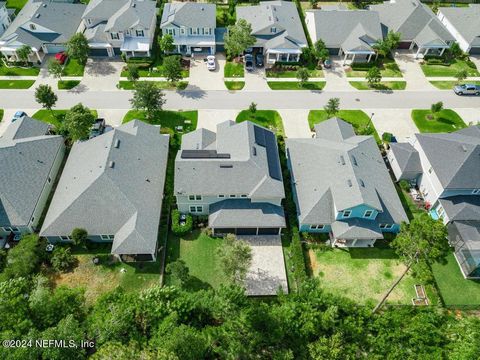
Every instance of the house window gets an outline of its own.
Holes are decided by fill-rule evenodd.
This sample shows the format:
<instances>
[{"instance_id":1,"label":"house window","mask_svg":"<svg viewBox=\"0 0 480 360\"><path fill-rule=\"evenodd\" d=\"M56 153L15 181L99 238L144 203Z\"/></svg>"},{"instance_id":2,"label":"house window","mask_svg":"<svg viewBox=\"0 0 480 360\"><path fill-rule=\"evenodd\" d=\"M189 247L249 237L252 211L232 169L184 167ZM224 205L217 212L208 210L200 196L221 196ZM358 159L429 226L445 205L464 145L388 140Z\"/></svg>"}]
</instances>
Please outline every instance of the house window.
<instances>
[{"instance_id":1,"label":"house window","mask_svg":"<svg viewBox=\"0 0 480 360\"><path fill-rule=\"evenodd\" d=\"M444 208L441 206L440 205L437 209L437 213L439 217L443 218L445 214Z\"/></svg>"},{"instance_id":2,"label":"house window","mask_svg":"<svg viewBox=\"0 0 480 360\"><path fill-rule=\"evenodd\" d=\"M235 198L237 196L233 194L232 194L228 196L231 198Z\"/></svg>"},{"instance_id":3,"label":"house window","mask_svg":"<svg viewBox=\"0 0 480 360\"><path fill-rule=\"evenodd\" d=\"M247 198L247 195L245 194L243 194L239 197L243 198Z\"/></svg>"},{"instance_id":4,"label":"house window","mask_svg":"<svg viewBox=\"0 0 480 360\"><path fill-rule=\"evenodd\" d=\"M3 227L3 229L2 227L3 231L8 232L12 232L12 228L8 227Z\"/></svg>"},{"instance_id":5,"label":"house window","mask_svg":"<svg viewBox=\"0 0 480 360\"><path fill-rule=\"evenodd\" d=\"M343 213L343 218L349 218L351 214L351 210L344 210Z\"/></svg>"},{"instance_id":6,"label":"house window","mask_svg":"<svg viewBox=\"0 0 480 360\"><path fill-rule=\"evenodd\" d=\"M224 194L220 194L219 193L218 198L225 198L225 195Z\"/></svg>"},{"instance_id":7,"label":"house window","mask_svg":"<svg viewBox=\"0 0 480 360\"><path fill-rule=\"evenodd\" d=\"M144 31L142 30L136 30L136 36L139 37L144 37Z\"/></svg>"},{"instance_id":8,"label":"house window","mask_svg":"<svg viewBox=\"0 0 480 360\"><path fill-rule=\"evenodd\" d=\"M92 23L91 19L87 19L87 23L90 25Z\"/></svg>"},{"instance_id":9,"label":"house window","mask_svg":"<svg viewBox=\"0 0 480 360\"><path fill-rule=\"evenodd\" d=\"M277 31L276 27L271 27L270 31L272 32L270 33L276 33Z\"/></svg>"},{"instance_id":10,"label":"house window","mask_svg":"<svg viewBox=\"0 0 480 360\"><path fill-rule=\"evenodd\" d=\"M391 224L381 224L379 225L380 229L390 229L394 226Z\"/></svg>"},{"instance_id":11,"label":"house window","mask_svg":"<svg viewBox=\"0 0 480 360\"><path fill-rule=\"evenodd\" d=\"M47 182L50 183L51 183L51 179L52 178L48 177Z\"/></svg>"},{"instance_id":12,"label":"house window","mask_svg":"<svg viewBox=\"0 0 480 360\"><path fill-rule=\"evenodd\" d=\"M181 35L185 35L186 33L186 28L182 27L181 29L180 27L180 33Z\"/></svg>"},{"instance_id":13,"label":"house window","mask_svg":"<svg viewBox=\"0 0 480 360\"><path fill-rule=\"evenodd\" d=\"M480 189L474 189L472 192L472 194L476 195L480 194Z\"/></svg>"},{"instance_id":14,"label":"house window","mask_svg":"<svg viewBox=\"0 0 480 360\"><path fill-rule=\"evenodd\" d=\"M210 28L204 28L203 31L204 31L204 35L210 35L211 33L211 32Z\"/></svg>"},{"instance_id":15,"label":"house window","mask_svg":"<svg viewBox=\"0 0 480 360\"><path fill-rule=\"evenodd\" d=\"M310 225L310 229L313 230L323 230L325 225Z\"/></svg>"},{"instance_id":16,"label":"house window","mask_svg":"<svg viewBox=\"0 0 480 360\"><path fill-rule=\"evenodd\" d=\"M119 40L119 34L117 33L113 33L112 31L111 35L111 39L115 40Z\"/></svg>"},{"instance_id":17,"label":"house window","mask_svg":"<svg viewBox=\"0 0 480 360\"><path fill-rule=\"evenodd\" d=\"M373 215L373 211L371 210L366 210L364 214L364 218L369 218Z\"/></svg>"},{"instance_id":18,"label":"house window","mask_svg":"<svg viewBox=\"0 0 480 360\"><path fill-rule=\"evenodd\" d=\"M199 31L199 28L191 28L190 31L191 29L191 34L194 35L198 35Z\"/></svg>"},{"instance_id":19,"label":"house window","mask_svg":"<svg viewBox=\"0 0 480 360\"><path fill-rule=\"evenodd\" d=\"M70 236L60 236L61 241L70 241Z\"/></svg>"},{"instance_id":20,"label":"house window","mask_svg":"<svg viewBox=\"0 0 480 360\"><path fill-rule=\"evenodd\" d=\"M114 235L100 235L102 241L103 240L112 240L114 239Z\"/></svg>"},{"instance_id":21,"label":"house window","mask_svg":"<svg viewBox=\"0 0 480 360\"><path fill-rule=\"evenodd\" d=\"M200 201L202 200L202 196L200 195L189 195L189 200L192 201Z\"/></svg>"},{"instance_id":22,"label":"house window","mask_svg":"<svg viewBox=\"0 0 480 360\"><path fill-rule=\"evenodd\" d=\"M29 26L31 30L36 30L36 28L35 24L30 24Z\"/></svg>"},{"instance_id":23,"label":"house window","mask_svg":"<svg viewBox=\"0 0 480 360\"><path fill-rule=\"evenodd\" d=\"M193 213L199 213L203 212L203 206L190 206L190 212Z\"/></svg>"},{"instance_id":24,"label":"house window","mask_svg":"<svg viewBox=\"0 0 480 360\"><path fill-rule=\"evenodd\" d=\"M16 227L11 227L11 231L14 232L19 232L19 229Z\"/></svg>"},{"instance_id":25,"label":"house window","mask_svg":"<svg viewBox=\"0 0 480 360\"><path fill-rule=\"evenodd\" d=\"M168 28L165 30L167 34L174 36L175 36L175 29L171 28Z\"/></svg>"}]
</instances>

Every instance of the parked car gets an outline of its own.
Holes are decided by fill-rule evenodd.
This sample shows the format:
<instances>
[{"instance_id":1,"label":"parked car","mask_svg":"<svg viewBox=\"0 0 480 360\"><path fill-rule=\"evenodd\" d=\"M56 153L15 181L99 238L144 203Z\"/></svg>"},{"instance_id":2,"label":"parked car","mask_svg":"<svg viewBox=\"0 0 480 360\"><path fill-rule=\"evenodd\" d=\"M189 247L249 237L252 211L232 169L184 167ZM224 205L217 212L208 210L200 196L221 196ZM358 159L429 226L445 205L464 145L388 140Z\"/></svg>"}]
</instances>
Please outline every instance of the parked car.
<instances>
[{"instance_id":1,"label":"parked car","mask_svg":"<svg viewBox=\"0 0 480 360\"><path fill-rule=\"evenodd\" d=\"M458 85L453 88L453 91L458 95L480 95L480 85L470 84L465 84L461 85Z\"/></svg>"},{"instance_id":2,"label":"parked car","mask_svg":"<svg viewBox=\"0 0 480 360\"><path fill-rule=\"evenodd\" d=\"M12 119L12 123L13 122L25 116L29 116L23 111L17 111L14 115Z\"/></svg>"},{"instance_id":3,"label":"parked car","mask_svg":"<svg viewBox=\"0 0 480 360\"><path fill-rule=\"evenodd\" d=\"M64 52L60 52L55 55L55 59L61 64L63 65L66 61L68 57L66 53Z\"/></svg>"},{"instance_id":4,"label":"parked car","mask_svg":"<svg viewBox=\"0 0 480 360\"><path fill-rule=\"evenodd\" d=\"M330 59L326 59L323 63L324 68L329 69L332 67L332 63Z\"/></svg>"},{"instance_id":5,"label":"parked car","mask_svg":"<svg viewBox=\"0 0 480 360\"><path fill-rule=\"evenodd\" d=\"M105 129L105 119L101 118L97 119L96 119L94 124L92 125L89 137L90 139L98 136L104 133Z\"/></svg>"},{"instance_id":6,"label":"parked car","mask_svg":"<svg viewBox=\"0 0 480 360\"><path fill-rule=\"evenodd\" d=\"M254 67L253 58L254 57L250 54L246 54L244 58L245 62L245 69L248 71L252 71Z\"/></svg>"},{"instance_id":7,"label":"parked car","mask_svg":"<svg viewBox=\"0 0 480 360\"><path fill-rule=\"evenodd\" d=\"M215 56L211 55L208 55L206 59L207 69L210 71L214 71L216 68L216 61Z\"/></svg>"},{"instance_id":8,"label":"parked car","mask_svg":"<svg viewBox=\"0 0 480 360\"><path fill-rule=\"evenodd\" d=\"M264 65L264 55L261 53L257 53L255 57L255 63L257 67L263 67Z\"/></svg>"}]
</instances>

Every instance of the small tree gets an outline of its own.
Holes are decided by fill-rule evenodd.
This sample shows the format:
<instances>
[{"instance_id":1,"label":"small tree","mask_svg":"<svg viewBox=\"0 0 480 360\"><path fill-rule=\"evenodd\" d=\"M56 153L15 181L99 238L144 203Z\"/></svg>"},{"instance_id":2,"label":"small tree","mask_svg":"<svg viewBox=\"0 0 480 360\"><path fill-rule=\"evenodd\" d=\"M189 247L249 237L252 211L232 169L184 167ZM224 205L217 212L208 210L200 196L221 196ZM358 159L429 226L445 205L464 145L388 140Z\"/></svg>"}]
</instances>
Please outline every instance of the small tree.
<instances>
[{"instance_id":1,"label":"small tree","mask_svg":"<svg viewBox=\"0 0 480 360\"><path fill-rule=\"evenodd\" d=\"M158 41L160 49L165 53L170 53L174 51L175 50L174 39L172 35L168 34L163 34L159 39Z\"/></svg>"},{"instance_id":2,"label":"small tree","mask_svg":"<svg viewBox=\"0 0 480 360\"><path fill-rule=\"evenodd\" d=\"M327 113L328 117L331 117L337 115L339 111L340 103L340 99L338 98L330 98L327 103L324 107L325 112Z\"/></svg>"},{"instance_id":3,"label":"small tree","mask_svg":"<svg viewBox=\"0 0 480 360\"><path fill-rule=\"evenodd\" d=\"M127 76L128 80L134 82L138 80L140 76L139 72L139 68L137 65L129 64L127 66Z\"/></svg>"},{"instance_id":4,"label":"small tree","mask_svg":"<svg viewBox=\"0 0 480 360\"><path fill-rule=\"evenodd\" d=\"M174 56L169 56L164 59L163 63L164 73L167 80L173 83L174 83L182 79L182 74L181 57L177 55L172 55Z\"/></svg>"},{"instance_id":5,"label":"small tree","mask_svg":"<svg viewBox=\"0 0 480 360\"><path fill-rule=\"evenodd\" d=\"M228 27L228 30L224 37L224 46L228 56L233 57L240 55L242 53L248 48L252 46L256 43L256 38L251 35L252 31L251 25L244 19L239 19L236 24Z\"/></svg>"},{"instance_id":6,"label":"small tree","mask_svg":"<svg viewBox=\"0 0 480 360\"><path fill-rule=\"evenodd\" d=\"M23 45L15 51L20 60L24 62L27 67L30 54L33 52L31 47L27 45Z\"/></svg>"},{"instance_id":7,"label":"small tree","mask_svg":"<svg viewBox=\"0 0 480 360\"><path fill-rule=\"evenodd\" d=\"M300 86L302 86L303 87L308 80L310 75L308 69L304 67L302 67L298 69L296 73L296 77L300 82Z\"/></svg>"},{"instance_id":8,"label":"small tree","mask_svg":"<svg viewBox=\"0 0 480 360\"><path fill-rule=\"evenodd\" d=\"M164 93L152 82L146 82L138 82L135 87L133 97L130 101L134 109L144 111L146 112L146 120L152 121L158 112L162 110L163 105L165 104Z\"/></svg>"},{"instance_id":9,"label":"small tree","mask_svg":"<svg viewBox=\"0 0 480 360\"><path fill-rule=\"evenodd\" d=\"M67 135L71 140L71 141L84 140L88 139L92 125L94 124L95 118L90 109L84 106L80 103L73 107L66 113L62 128Z\"/></svg>"},{"instance_id":10,"label":"small tree","mask_svg":"<svg viewBox=\"0 0 480 360\"><path fill-rule=\"evenodd\" d=\"M42 84L36 88L35 93L35 98L37 102L38 103L42 105L42 107L48 110L52 111L52 115L53 113L52 109L55 105L58 99L57 95L55 94L50 85Z\"/></svg>"},{"instance_id":11,"label":"small tree","mask_svg":"<svg viewBox=\"0 0 480 360\"><path fill-rule=\"evenodd\" d=\"M30 235L24 235L16 246L9 250L7 257L7 262L0 280L6 279L10 279L18 277L26 277L34 273L40 261L38 245L39 243L39 239L38 235L32 234Z\"/></svg>"},{"instance_id":12,"label":"small tree","mask_svg":"<svg viewBox=\"0 0 480 360\"><path fill-rule=\"evenodd\" d=\"M75 257L71 253L70 248L57 246L54 250L52 255L51 262L53 269L59 272L65 272L71 269L75 265L76 261Z\"/></svg>"},{"instance_id":13,"label":"small tree","mask_svg":"<svg viewBox=\"0 0 480 360\"><path fill-rule=\"evenodd\" d=\"M314 45L314 49L315 55L319 60L324 61L329 58L329 52L323 40L320 39L316 41Z\"/></svg>"},{"instance_id":14,"label":"small tree","mask_svg":"<svg viewBox=\"0 0 480 360\"><path fill-rule=\"evenodd\" d=\"M257 104L255 102L251 102L251 104L249 106L249 110L251 114L255 115L255 114L257 111Z\"/></svg>"},{"instance_id":15,"label":"small tree","mask_svg":"<svg viewBox=\"0 0 480 360\"><path fill-rule=\"evenodd\" d=\"M223 272L232 283L239 284L243 284L249 267L251 263L252 253L249 244L242 240L237 240L234 234L228 234L224 240L224 245L216 249L216 254L219 259Z\"/></svg>"},{"instance_id":16,"label":"small tree","mask_svg":"<svg viewBox=\"0 0 480 360\"><path fill-rule=\"evenodd\" d=\"M166 273L169 274L172 279L174 284L178 284L180 287L184 287L190 278L189 269L183 259L177 259L176 261L169 263L166 267Z\"/></svg>"},{"instance_id":17,"label":"small tree","mask_svg":"<svg viewBox=\"0 0 480 360\"><path fill-rule=\"evenodd\" d=\"M460 69L455 75L456 78L458 82L460 82L464 80L468 77L468 71L465 69Z\"/></svg>"},{"instance_id":18,"label":"small tree","mask_svg":"<svg viewBox=\"0 0 480 360\"><path fill-rule=\"evenodd\" d=\"M366 75L366 79L370 87L371 86L372 87L376 85L381 82L382 76L380 70L377 66L371 66Z\"/></svg>"},{"instance_id":19,"label":"small tree","mask_svg":"<svg viewBox=\"0 0 480 360\"><path fill-rule=\"evenodd\" d=\"M454 59L458 59L463 57L464 55L464 53L457 42L455 42L450 45L450 46L445 52L445 58L447 61L451 61Z\"/></svg>"},{"instance_id":20,"label":"small tree","mask_svg":"<svg viewBox=\"0 0 480 360\"><path fill-rule=\"evenodd\" d=\"M48 73L54 77L55 78L57 78L61 80L61 78L63 70L63 66L61 65L59 61L55 60L49 60L48 64L47 65Z\"/></svg>"},{"instance_id":21,"label":"small tree","mask_svg":"<svg viewBox=\"0 0 480 360\"><path fill-rule=\"evenodd\" d=\"M385 38L386 39L378 40L373 46L373 47L377 54L383 57L387 57L391 52L393 50L397 48L401 38L401 34L396 32L390 31Z\"/></svg>"},{"instance_id":22,"label":"small tree","mask_svg":"<svg viewBox=\"0 0 480 360\"><path fill-rule=\"evenodd\" d=\"M74 244L78 246L80 245L85 246L86 242L88 238L88 231L82 228L74 228L71 234L71 237Z\"/></svg>"},{"instance_id":23,"label":"small tree","mask_svg":"<svg viewBox=\"0 0 480 360\"><path fill-rule=\"evenodd\" d=\"M440 101L431 105L431 109L430 109L433 116L435 118L439 115L437 114L443 110L443 102Z\"/></svg>"},{"instance_id":24,"label":"small tree","mask_svg":"<svg viewBox=\"0 0 480 360\"><path fill-rule=\"evenodd\" d=\"M72 36L69 40L66 45L66 51L69 57L77 60L80 64L85 65L87 61L89 52L89 48L88 41L83 33L77 33Z\"/></svg>"}]
</instances>

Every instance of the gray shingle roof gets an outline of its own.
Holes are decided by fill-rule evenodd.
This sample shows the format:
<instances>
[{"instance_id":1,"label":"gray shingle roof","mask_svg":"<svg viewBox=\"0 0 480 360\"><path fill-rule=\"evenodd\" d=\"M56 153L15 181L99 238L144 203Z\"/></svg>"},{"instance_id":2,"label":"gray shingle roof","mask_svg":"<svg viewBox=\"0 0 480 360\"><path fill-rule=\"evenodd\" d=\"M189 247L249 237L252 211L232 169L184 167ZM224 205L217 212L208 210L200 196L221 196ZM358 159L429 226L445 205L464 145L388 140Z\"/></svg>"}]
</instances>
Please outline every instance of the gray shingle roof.
<instances>
[{"instance_id":1,"label":"gray shingle roof","mask_svg":"<svg viewBox=\"0 0 480 360\"><path fill-rule=\"evenodd\" d=\"M284 191L282 179L276 179L269 174L272 166L279 165L278 150L275 142L270 146L262 146L256 141L255 128L264 129L248 121L238 124L232 121L227 121L218 125L214 142L212 132L200 129L182 136L182 148L177 155L175 163L175 194L200 194L205 196L223 194L245 194L252 198L284 198ZM183 150L210 150L219 154L228 154L229 158L182 158ZM270 159L267 150L271 150ZM268 133L274 134L265 129Z\"/></svg>"},{"instance_id":2,"label":"gray shingle roof","mask_svg":"<svg viewBox=\"0 0 480 360\"><path fill-rule=\"evenodd\" d=\"M154 254L156 247L168 151L169 136L159 134L159 128L142 122L138 120L134 120L100 136L84 142L74 143L41 231L41 236L54 236L69 235L75 227L84 228L92 235L115 235L111 252L115 254Z\"/></svg>"},{"instance_id":3,"label":"gray shingle roof","mask_svg":"<svg viewBox=\"0 0 480 360\"><path fill-rule=\"evenodd\" d=\"M5 42L9 44L15 43L26 44L39 50L42 44L47 43L66 43L72 35L75 34L80 24L82 15L86 7L84 4L78 4L43 1L36 1L30 0L25 5L2 36L0 42ZM48 29L52 32L32 32L27 28L25 29L21 26L30 21L37 25Z\"/></svg>"},{"instance_id":4,"label":"gray shingle roof","mask_svg":"<svg viewBox=\"0 0 480 360\"><path fill-rule=\"evenodd\" d=\"M258 227L286 227L283 208L269 203L253 203L248 199L234 199L232 200L226 200L212 204L209 211L209 227L214 228L232 228L240 227L242 228L249 227L253 228Z\"/></svg>"},{"instance_id":5,"label":"gray shingle roof","mask_svg":"<svg viewBox=\"0 0 480 360\"><path fill-rule=\"evenodd\" d=\"M451 7L445 8L441 7L439 10L448 20L469 44L476 46L480 46L480 4L471 4L467 7Z\"/></svg>"},{"instance_id":6,"label":"gray shingle roof","mask_svg":"<svg viewBox=\"0 0 480 360\"><path fill-rule=\"evenodd\" d=\"M323 224L334 223L334 208L339 211L364 204L376 209L380 212L376 219L391 218L396 224L407 220L406 215L374 139L370 136L346 136L353 133L353 128L348 124L338 119L330 119L315 126L317 137L312 139L287 139L286 142L296 191L300 222L308 224ZM346 127L351 127L347 132Z\"/></svg>"},{"instance_id":7,"label":"gray shingle roof","mask_svg":"<svg viewBox=\"0 0 480 360\"><path fill-rule=\"evenodd\" d=\"M445 189L472 189L480 187L480 126L476 125L453 133L423 134L416 134L416 138L426 155L440 182Z\"/></svg>"},{"instance_id":8,"label":"gray shingle roof","mask_svg":"<svg viewBox=\"0 0 480 360\"><path fill-rule=\"evenodd\" d=\"M25 117L12 123L0 139L0 196L0 226L23 226L28 225L32 217L38 201L46 183L56 157L63 145L63 138L59 136L46 135L49 125L27 117Z\"/></svg>"},{"instance_id":9,"label":"gray shingle roof","mask_svg":"<svg viewBox=\"0 0 480 360\"><path fill-rule=\"evenodd\" d=\"M422 173L422 169L419 155L415 148L409 143L390 143L390 151L393 153L402 173L415 173L420 174Z\"/></svg>"},{"instance_id":10,"label":"gray shingle roof","mask_svg":"<svg viewBox=\"0 0 480 360\"><path fill-rule=\"evenodd\" d=\"M371 51L374 43L378 40L382 40L382 32L378 13L373 11L359 10L349 11L351 10L310 10L307 12L313 14L315 29L315 34L310 34L313 39L318 40L320 39L324 41L327 47L332 48L342 47L343 51Z\"/></svg>"},{"instance_id":11,"label":"gray shingle roof","mask_svg":"<svg viewBox=\"0 0 480 360\"><path fill-rule=\"evenodd\" d=\"M479 260L480 242L480 221L457 221L448 225L448 230L450 241L455 242L454 236L457 234L461 236L461 237L464 242L464 248L461 249L465 252L470 252L471 260Z\"/></svg>"},{"instance_id":12,"label":"gray shingle roof","mask_svg":"<svg viewBox=\"0 0 480 360\"><path fill-rule=\"evenodd\" d=\"M443 42L450 41L454 41L453 37L427 5L423 4L417 0L397 0L393 2L386 1L382 4L372 5L369 8L379 13L381 23L387 27L389 31L401 32L401 40L414 40L419 45L425 45L430 42L440 38Z\"/></svg>"},{"instance_id":13,"label":"gray shingle roof","mask_svg":"<svg viewBox=\"0 0 480 360\"><path fill-rule=\"evenodd\" d=\"M448 217L450 222L455 221L480 220L480 196L476 195L472 195L468 196L455 196L444 198L439 199L440 203L444 209Z\"/></svg>"},{"instance_id":14,"label":"gray shingle roof","mask_svg":"<svg viewBox=\"0 0 480 360\"><path fill-rule=\"evenodd\" d=\"M179 27L184 26L188 28L193 27L203 28L202 27L216 28L216 5L214 4L187 2L174 2L172 3L166 3L163 10L160 27L171 26Z\"/></svg>"},{"instance_id":15,"label":"gray shingle roof","mask_svg":"<svg viewBox=\"0 0 480 360\"><path fill-rule=\"evenodd\" d=\"M252 25L252 33L257 39L257 46L262 46L268 49L273 49L277 48L282 49L288 48L299 49L307 46L307 42L300 19L295 4L288 1L261 1L259 5L249 6L236 6L237 19L244 19ZM271 32L272 27L276 27L276 33Z\"/></svg>"},{"instance_id":16,"label":"gray shingle roof","mask_svg":"<svg viewBox=\"0 0 480 360\"><path fill-rule=\"evenodd\" d=\"M331 226L333 234L335 238L356 239L382 239L383 237L382 233L378 229L378 223L370 221L356 218L357 219L342 220L333 222Z\"/></svg>"}]
</instances>

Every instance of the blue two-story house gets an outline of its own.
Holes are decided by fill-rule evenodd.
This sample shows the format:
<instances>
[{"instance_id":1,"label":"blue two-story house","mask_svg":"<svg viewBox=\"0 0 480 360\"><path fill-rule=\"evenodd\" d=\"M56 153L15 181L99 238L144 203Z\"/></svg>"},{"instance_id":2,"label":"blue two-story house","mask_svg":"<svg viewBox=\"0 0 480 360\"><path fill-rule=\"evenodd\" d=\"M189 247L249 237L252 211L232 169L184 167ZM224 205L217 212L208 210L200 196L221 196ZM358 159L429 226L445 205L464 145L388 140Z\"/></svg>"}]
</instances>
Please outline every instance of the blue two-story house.
<instances>
[{"instance_id":1,"label":"blue two-story house","mask_svg":"<svg viewBox=\"0 0 480 360\"><path fill-rule=\"evenodd\" d=\"M341 119L333 118L316 125L314 138L286 139L288 164L291 174L294 198L297 208L300 232L329 233L331 246L348 247L364 247L373 246L376 240L383 239L383 233L395 233L399 231L401 222L409 222L373 136L356 136L352 126Z\"/></svg>"}]
</instances>

